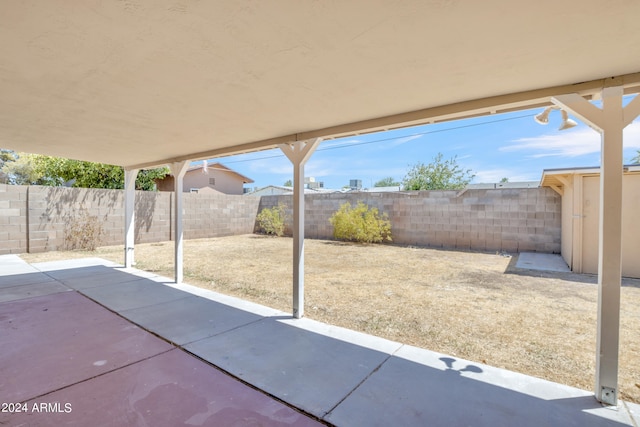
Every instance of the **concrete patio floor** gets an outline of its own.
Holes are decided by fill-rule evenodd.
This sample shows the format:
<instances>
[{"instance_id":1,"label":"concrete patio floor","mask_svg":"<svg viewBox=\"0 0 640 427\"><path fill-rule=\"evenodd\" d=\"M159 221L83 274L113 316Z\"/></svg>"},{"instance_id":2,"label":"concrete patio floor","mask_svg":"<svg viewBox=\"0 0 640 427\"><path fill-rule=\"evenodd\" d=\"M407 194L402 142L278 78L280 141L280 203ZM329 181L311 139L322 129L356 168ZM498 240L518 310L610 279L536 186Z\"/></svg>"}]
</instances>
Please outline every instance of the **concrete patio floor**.
<instances>
[{"instance_id":1,"label":"concrete patio floor","mask_svg":"<svg viewBox=\"0 0 640 427\"><path fill-rule=\"evenodd\" d=\"M3 404L0 425L19 425L290 426L336 425L341 426L640 426L640 406L624 402L615 408L601 406L590 392L305 319L293 319L289 314L188 285L176 285L169 279L95 258L28 265L15 255L0 256L0 399ZM27 412L14 412L16 405Z\"/></svg>"}]
</instances>

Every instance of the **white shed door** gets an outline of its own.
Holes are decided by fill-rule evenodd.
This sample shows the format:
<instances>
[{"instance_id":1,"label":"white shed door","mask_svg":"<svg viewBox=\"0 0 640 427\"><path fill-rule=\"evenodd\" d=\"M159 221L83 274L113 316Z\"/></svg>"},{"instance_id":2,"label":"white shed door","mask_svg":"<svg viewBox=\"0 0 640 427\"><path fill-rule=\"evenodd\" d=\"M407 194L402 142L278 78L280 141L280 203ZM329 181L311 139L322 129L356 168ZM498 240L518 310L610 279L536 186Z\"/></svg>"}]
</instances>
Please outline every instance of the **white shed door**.
<instances>
[{"instance_id":1,"label":"white shed door","mask_svg":"<svg viewBox=\"0 0 640 427\"><path fill-rule=\"evenodd\" d=\"M640 175L625 175L623 179L622 257L622 275L626 277L633 277L640 278ZM597 176L583 177L583 205L582 209L583 219L582 239L583 273L598 274L598 253L599 233L598 229L599 215L599 196L600 182Z\"/></svg>"}]
</instances>

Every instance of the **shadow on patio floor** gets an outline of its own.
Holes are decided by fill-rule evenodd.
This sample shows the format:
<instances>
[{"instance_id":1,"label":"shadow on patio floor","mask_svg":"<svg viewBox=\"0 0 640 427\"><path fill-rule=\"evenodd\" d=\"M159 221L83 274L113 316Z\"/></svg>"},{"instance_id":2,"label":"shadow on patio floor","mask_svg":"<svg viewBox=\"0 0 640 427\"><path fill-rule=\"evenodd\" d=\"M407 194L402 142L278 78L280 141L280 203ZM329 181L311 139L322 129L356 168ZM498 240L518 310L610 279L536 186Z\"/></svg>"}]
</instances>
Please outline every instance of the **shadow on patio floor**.
<instances>
[{"instance_id":1,"label":"shadow on patio floor","mask_svg":"<svg viewBox=\"0 0 640 427\"><path fill-rule=\"evenodd\" d=\"M167 279L130 269L124 269L96 259L24 265L24 275L13 265L11 274L0 275L0 328L0 375L5 402L26 402L29 413L0 414L0 424L30 422L54 425L92 420L92 425L231 425L317 425L317 420L340 426L486 425L553 426L630 426L638 405L624 404L616 409L602 407L589 392L504 370L459 359L306 319L293 319L285 313L187 285L166 285ZM33 405L60 403L58 412L33 412ZM64 412L67 403L72 410Z\"/></svg>"}]
</instances>

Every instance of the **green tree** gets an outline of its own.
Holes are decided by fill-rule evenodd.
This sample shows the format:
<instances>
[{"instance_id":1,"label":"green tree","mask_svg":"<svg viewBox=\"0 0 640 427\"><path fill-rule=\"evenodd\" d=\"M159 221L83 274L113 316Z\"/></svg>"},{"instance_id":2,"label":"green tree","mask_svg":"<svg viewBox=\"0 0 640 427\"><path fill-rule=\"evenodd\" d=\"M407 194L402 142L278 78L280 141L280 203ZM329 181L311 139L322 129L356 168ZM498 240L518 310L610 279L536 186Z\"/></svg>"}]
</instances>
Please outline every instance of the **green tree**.
<instances>
[{"instance_id":1,"label":"green tree","mask_svg":"<svg viewBox=\"0 0 640 427\"><path fill-rule=\"evenodd\" d=\"M398 186L401 184L392 177L387 177L377 181L374 185L374 187L385 187Z\"/></svg>"},{"instance_id":2,"label":"green tree","mask_svg":"<svg viewBox=\"0 0 640 427\"><path fill-rule=\"evenodd\" d=\"M426 164L419 162L411 167L404 178L402 183L405 190L455 190L465 188L473 178L475 176L470 169L465 170L457 164L457 155L448 160L443 160L443 155L439 152L430 164Z\"/></svg>"},{"instance_id":3,"label":"green tree","mask_svg":"<svg viewBox=\"0 0 640 427\"><path fill-rule=\"evenodd\" d=\"M140 190L151 191L156 191L156 184L155 180L163 178L170 173L169 168L165 167L150 169L140 170L137 176L136 181L136 189ZM123 177L123 189L124 187L124 175Z\"/></svg>"},{"instance_id":4,"label":"green tree","mask_svg":"<svg viewBox=\"0 0 640 427\"><path fill-rule=\"evenodd\" d=\"M120 189L124 188L124 171L122 167L113 165L52 157L48 156L39 156L36 160L40 166L44 177L50 181L49 185L60 185L65 182L73 182L73 187L90 188ZM169 168L163 167L152 169L139 171L135 186L137 190L155 190L155 180L166 176L169 172Z\"/></svg>"},{"instance_id":5,"label":"green tree","mask_svg":"<svg viewBox=\"0 0 640 427\"><path fill-rule=\"evenodd\" d=\"M10 184L17 185L41 184L43 175L33 160L32 155L21 155L15 154L13 159L8 159L4 162L1 170L5 181Z\"/></svg>"},{"instance_id":6,"label":"green tree","mask_svg":"<svg viewBox=\"0 0 640 427\"><path fill-rule=\"evenodd\" d=\"M6 149L0 149L0 168L3 167L6 162L15 161L16 159L16 155L14 151Z\"/></svg>"},{"instance_id":7,"label":"green tree","mask_svg":"<svg viewBox=\"0 0 640 427\"><path fill-rule=\"evenodd\" d=\"M500 181L500 183L507 183L509 182L509 178L505 177L503 177Z\"/></svg>"},{"instance_id":8,"label":"green tree","mask_svg":"<svg viewBox=\"0 0 640 427\"><path fill-rule=\"evenodd\" d=\"M636 156L632 158L631 161L632 164L640 164L640 150L637 150Z\"/></svg>"},{"instance_id":9,"label":"green tree","mask_svg":"<svg viewBox=\"0 0 640 427\"><path fill-rule=\"evenodd\" d=\"M289 187L293 187L293 185L292 180L288 180L282 185Z\"/></svg>"},{"instance_id":10,"label":"green tree","mask_svg":"<svg viewBox=\"0 0 640 427\"><path fill-rule=\"evenodd\" d=\"M11 150L5 149L0 149L0 183L7 183L9 178L7 174L3 171L4 165L13 162L17 159L15 152Z\"/></svg>"},{"instance_id":11,"label":"green tree","mask_svg":"<svg viewBox=\"0 0 640 427\"><path fill-rule=\"evenodd\" d=\"M93 188L120 189L124 188L124 171L122 167L113 165L75 160L56 157L23 153L19 153L16 160L12 162L6 162L1 171L7 175L9 183L22 185L31 184L58 186L72 181L72 187ZM169 168L163 167L154 169L142 170L138 173L136 181L136 190L155 190L155 180L163 177L169 173Z\"/></svg>"}]
</instances>

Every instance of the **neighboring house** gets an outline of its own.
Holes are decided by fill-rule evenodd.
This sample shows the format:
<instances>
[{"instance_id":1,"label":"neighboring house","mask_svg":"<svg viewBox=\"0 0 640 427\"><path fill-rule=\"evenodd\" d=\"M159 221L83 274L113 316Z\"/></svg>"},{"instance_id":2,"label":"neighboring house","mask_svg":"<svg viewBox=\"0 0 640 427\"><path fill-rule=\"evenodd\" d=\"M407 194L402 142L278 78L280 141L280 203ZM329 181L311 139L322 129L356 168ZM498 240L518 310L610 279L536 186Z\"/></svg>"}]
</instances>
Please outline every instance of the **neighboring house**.
<instances>
[{"instance_id":1,"label":"neighboring house","mask_svg":"<svg viewBox=\"0 0 640 427\"><path fill-rule=\"evenodd\" d=\"M304 178L305 188L314 189L319 189L324 188L324 182L315 180L315 177L306 177Z\"/></svg>"},{"instance_id":2,"label":"neighboring house","mask_svg":"<svg viewBox=\"0 0 640 427\"><path fill-rule=\"evenodd\" d=\"M270 185L255 190L251 192L245 193L246 195L253 196L258 196L279 195L286 195L293 194L293 187L283 186Z\"/></svg>"},{"instance_id":3,"label":"neighboring house","mask_svg":"<svg viewBox=\"0 0 640 427\"><path fill-rule=\"evenodd\" d=\"M565 261L574 272L598 274L600 182L600 167L583 168L545 169L539 186L550 187L562 196L561 239L561 253ZM624 167L622 205L622 276L640 278L640 222L637 218L640 211L640 165L629 165Z\"/></svg>"},{"instance_id":4,"label":"neighboring house","mask_svg":"<svg viewBox=\"0 0 640 427\"><path fill-rule=\"evenodd\" d=\"M374 187L362 189L361 191L366 192L397 192L402 190L401 186L385 186L381 187Z\"/></svg>"},{"instance_id":5,"label":"neighboring house","mask_svg":"<svg viewBox=\"0 0 640 427\"><path fill-rule=\"evenodd\" d=\"M244 192L244 184L255 182L253 180L228 168L220 163L209 164L205 169L204 165L193 166L188 169L183 179L183 192L212 193L217 192L227 194L242 195ZM161 179L156 180L158 191L174 191L174 176L170 174Z\"/></svg>"},{"instance_id":6,"label":"neighboring house","mask_svg":"<svg viewBox=\"0 0 640 427\"><path fill-rule=\"evenodd\" d=\"M254 190L254 191L245 193L246 195L251 196L258 196L281 195L293 195L293 187L285 186L270 185ZM342 192L339 190L327 189L321 188L305 188L304 191L305 194L314 194L333 193Z\"/></svg>"},{"instance_id":7,"label":"neighboring house","mask_svg":"<svg viewBox=\"0 0 640 427\"><path fill-rule=\"evenodd\" d=\"M468 184L466 188L469 189L512 189L535 188L539 188L539 181L523 181L521 182L508 182L492 183L488 183Z\"/></svg>"}]
</instances>

